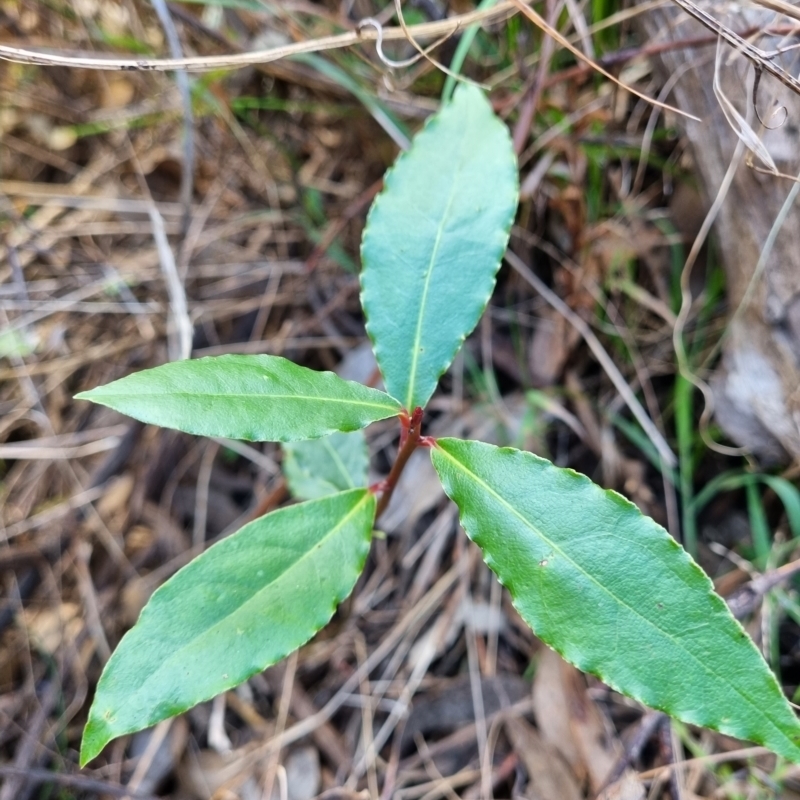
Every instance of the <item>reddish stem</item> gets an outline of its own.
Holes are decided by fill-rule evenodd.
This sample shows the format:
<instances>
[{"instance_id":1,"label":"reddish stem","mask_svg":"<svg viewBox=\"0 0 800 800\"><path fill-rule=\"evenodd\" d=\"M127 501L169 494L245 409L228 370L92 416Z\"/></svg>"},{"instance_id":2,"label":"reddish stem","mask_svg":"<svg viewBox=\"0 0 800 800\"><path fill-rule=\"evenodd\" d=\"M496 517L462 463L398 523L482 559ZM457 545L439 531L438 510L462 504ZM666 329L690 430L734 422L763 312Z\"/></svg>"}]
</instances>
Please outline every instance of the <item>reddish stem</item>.
<instances>
[{"instance_id":1,"label":"reddish stem","mask_svg":"<svg viewBox=\"0 0 800 800\"><path fill-rule=\"evenodd\" d=\"M387 508L400 477L411 455L418 446L430 446L431 437L422 437L421 432L423 410L418 406L410 416L404 412L400 417L401 426L400 447L395 461L386 479L373 486L373 491L381 491L381 496L376 507L376 521Z\"/></svg>"}]
</instances>

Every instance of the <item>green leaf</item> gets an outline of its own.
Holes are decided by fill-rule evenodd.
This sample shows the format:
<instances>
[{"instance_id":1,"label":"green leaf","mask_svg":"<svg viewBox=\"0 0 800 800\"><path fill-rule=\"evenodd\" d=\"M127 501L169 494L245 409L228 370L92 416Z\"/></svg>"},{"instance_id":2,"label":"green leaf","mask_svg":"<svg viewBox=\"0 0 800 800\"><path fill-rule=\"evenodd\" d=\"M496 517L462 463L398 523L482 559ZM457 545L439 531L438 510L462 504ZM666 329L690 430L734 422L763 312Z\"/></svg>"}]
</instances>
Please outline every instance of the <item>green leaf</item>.
<instances>
[{"instance_id":1,"label":"green leaf","mask_svg":"<svg viewBox=\"0 0 800 800\"><path fill-rule=\"evenodd\" d=\"M461 84L452 99L423 127L407 153L401 154L384 179L384 188L370 210L362 243L362 303L367 319L367 328L389 393L403 402L407 411L425 405L463 342L479 320L494 287L495 276L507 244L518 201L517 165L509 133L479 89Z\"/></svg>"},{"instance_id":2,"label":"green leaf","mask_svg":"<svg viewBox=\"0 0 800 800\"><path fill-rule=\"evenodd\" d=\"M585 477L528 453L477 442L441 438L432 450L432 460L448 495L458 504L464 529L482 550L487 563L510 592L516 608L538 636L580 669L595 674L611 687L682 720L759 743L796 762L800 762L800 725L766 663L700 568L666 531L617 493L603 490Z\"/></svg>"},{"instance_id":3,"label":"green leaf","mask_svg":"<svg viewBox=\"0 0 800 800\"><path fill-rule=\"evenodd\" d=\"M336 433L317 440L296 442L283 445L284 456L283 469L292 495L301 499L315 499L341 491L366 486L368 479L368 456L366 440L362 430L350 433Z\"/></svg>"},{"instance_id":4,"label":"green leaf","mask_svg":"<svg viewBox=\"0 0 800 800\"><path fill-rule=\"evenodd\" d=\"M211 547L158 589L142 612L137 624L125 635L102 674L84 732L80 760L84 766L113 738L151 726L237 685L300 647L329 621L339 603L351 593L368 554L375 511L375 496L362 488L272 512Z\"/></svg>"},{"instance_id":5,"label":"green leaf","mask_svg":"<svg viewBox=\"0 0 800 800\"><path fill-rule=\"evenodd\" d=\"M133 374L109 384L76 395L76 399L87 399L114 409L142 421L199 435L258 441L287 441L316 438L338 431L354 431L372 422L397 415L401 410L399 403L384 393L341 378L330 372L318 372L301 367L281 357L264 355L226 355L218 357L174 362Z\"/></svg>"}]
</instances>

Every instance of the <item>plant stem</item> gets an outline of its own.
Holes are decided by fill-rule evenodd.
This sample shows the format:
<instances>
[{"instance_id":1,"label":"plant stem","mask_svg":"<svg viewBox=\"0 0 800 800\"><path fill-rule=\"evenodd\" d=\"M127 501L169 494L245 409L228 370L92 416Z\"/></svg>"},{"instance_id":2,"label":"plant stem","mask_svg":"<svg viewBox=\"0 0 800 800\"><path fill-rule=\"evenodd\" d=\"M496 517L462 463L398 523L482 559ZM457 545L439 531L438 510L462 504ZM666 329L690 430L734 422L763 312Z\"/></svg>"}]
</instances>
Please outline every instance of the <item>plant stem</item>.
<instances>
[{"instance_id":1,"label":"plant stem","mask_svg":"<svg viewBox=\"0 0 800 800\"><path fill-rule=\"evenodd\" d=\"M378 485L382 491L376 510L376 522L388 506L399 479L411 455L418 446L428 444L428 438L421 435L421 430L423 410L418 406L410 416L401 417L402 430L400 440L400 447L395 461L386 479Z\"/></svg>"},{"instance_id":2,"label":"plant stem","mask_svg":"<svg viewBox=\"0 0 800 800\"><path fill-rule=\"evenodd\" d=\"M694 558L697 554L697 528L695 512L692 507L694 468L694 434L692 405L694 386L680 374L676 379L675 392L675 420L679 458L679 481L681 497L682 519L682 544Z\"/></svg>"}]
</instances>

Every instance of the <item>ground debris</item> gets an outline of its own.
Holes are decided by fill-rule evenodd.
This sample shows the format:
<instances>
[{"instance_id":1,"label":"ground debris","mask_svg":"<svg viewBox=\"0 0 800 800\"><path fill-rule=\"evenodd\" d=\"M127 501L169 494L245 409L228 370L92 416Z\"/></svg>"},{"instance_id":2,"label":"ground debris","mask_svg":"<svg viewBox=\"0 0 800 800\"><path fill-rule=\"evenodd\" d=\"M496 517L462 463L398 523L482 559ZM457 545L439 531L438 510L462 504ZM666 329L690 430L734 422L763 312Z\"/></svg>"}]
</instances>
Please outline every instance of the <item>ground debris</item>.
<instances>
[{"instance_id":1,"label":"ground debris","mask_svg":"<svg viewBox=\"0 0 800 800\"><path fill-rule=\"evenodd\" d=\"M169 74L137 71L105 73L2 63L0 92L0 800L29 800L55 788L66 797L159 797L177 800L350 800L512 797L533 800L669 798L672 774L682 776L684 797L734 798L750 784L774 786L775 758L713 734L685 729L671 760L659 746L662 722L564 662L535 638L465 537L424 453L400 484L357 588L325 629L298 653L228 693L156 727L116 741L82 773L76 769L81 732L102 666L158 587L205 547L288 500L278 446L199 439L134 423L107 409L72 400L76 393L168 360L187 330L192 357L234 353L280 355L375 386L381 385L359 306L359 243L365 215L398 148L437 105L443 79L425 59L404 71L388 69L368 41L356 49L193 77L194 161L186 155L178 89ZM514 132L526 185L511 248L588 328L660 436L673 440L675 268L681 238L666 224L682 146L667 127L654 129L609 86L588 85L583 67L561 66L514 24L493 22L478 38L464 69L493 87L491 98ZM580 331L515 271L503 270L486 315L429 406L430 435L458 435L531 449L619 490L679 533L674 471L665 468ZM388 21L379 2L281 3L169 4L185 51L200 56L328 36L368 17ZM2 40L68 51L165 52L165 36L150 2L82 0L72 4L3 3L0 13ZM780 635L775 648L789 693L800 682L795 627L777 625L774 606L762 602L781 576L794 603L786 566L750 573L733 552L750 533L749 521L721 552L700 550L723 587L746 585L735 597L761 630ZM689 321L699 361L712 352L724 324L714 303ZM376 481L397 447L396 423L374 424L367 433ZM708 505L709 530L722 529L744 503L722 495ZM566 3L565 30L590 51L596 44L577 5ZM402 4L421 19L474 9L474 2ZM785 562L792 564L780 503L767 493L766 508ZM617 37L605 56L627 64L633 51ZM188 205L180 194L184 171L192 162L194 192ZM410 43L386 42L393 59L413 55ZM705 461L696 481L709 480L724 467ZM636 75L650 75L646 54L638 54ZM460 34L441 46L449 64Z\"/></svg>"}]
</instances>

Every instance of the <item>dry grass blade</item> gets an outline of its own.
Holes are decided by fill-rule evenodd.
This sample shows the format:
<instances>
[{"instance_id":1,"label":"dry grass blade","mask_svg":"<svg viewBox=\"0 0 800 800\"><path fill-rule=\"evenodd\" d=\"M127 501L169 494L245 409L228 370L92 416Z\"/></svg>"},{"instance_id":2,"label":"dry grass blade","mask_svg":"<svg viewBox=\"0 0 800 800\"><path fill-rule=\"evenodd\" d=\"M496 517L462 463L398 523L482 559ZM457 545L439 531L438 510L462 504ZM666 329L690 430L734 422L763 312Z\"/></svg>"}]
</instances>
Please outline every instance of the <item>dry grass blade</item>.
<instances>
[{"instance_id":1,"label":"dry grass blade","mask_svg":"<svg viewBox=\"0 0 800 800\"><path fill-rule=\"evenodd\" d=\"M800 21L800 8L782 0L751 0L756 4L790 18Z\"/></svg>"},{"instance_id":2,"label":"dry grass blade","mask_svg":"<svg viewBox=\"0 0 800 800\"><path fill-rule=\"evenodd\" d=\"M191 354L193 327L188 310L185 289L178 273L173 252L166 235L163 218L153 203L149 210L152 231L167 286L170 303L171 320L170 341L170 360L187 359Z\"/></svg>"},{"instance_id":3,"label":"dry grass blade","mask_svg":"<svg viewBox=\"0 0 800 800\"><path fill-rule=\"evenodd\" d=\"M327 629L292 657L171 723L121 739L104 751L93 773L72 770L86 710L108 651L135 622L151 593L194 557L246 523L291 502L277 446L220 439L203 441L126 422L107 409L73 401L74 393L187 354L269 353L371 385L380 380L358 299L358 246L365 217L396 149L439 107L440 64L485 88L520 145L523 187L514 248L536 269L532 280L503 269L488 313L432 399L428 434L491 439L552 458L601 480L677 532L669 432L679 265L669 259L695 232L662 230L672 187L680 187L690 166L665 117L593 72L597 61L627 84L707 118L679 100L688 80L675 68L658 84L650 62L665 50L693 51L717 43L718 35L685 20L702 35L666 41L615 27L670 0L644 0L621 11L571 0L479 2L292 0L166 4L177 31L150 0L116 3L4 4L0 58L69 68L0 68L0 203L0 720L0 800L27 800L47 792L128 797L317 797L329 800L583 796L599 788L614 761L616 781L596 800L641 800L619 792L631 774L656 768L652 797L667 797L670 768L642 711L587 677L546 705L545 652L458 526L458 509L443 494L426 452L408 470L356 588ZM685 345L701 378L721 326L722 301L709 299L710 324L691 313L683 320ZM388 469L397 441L396 421L372 425L366 433L376 479ZM714 767L683 761L687 799L719 795ZM768 586L796 571L800 552L790 567L774 569L742 588L740 607L755 611ZM798 28L781 0L761 1L789 18L781 26L735 27L740 37L792 35ZM169 70L213 71L193 81L194 130ZM300 794L296 755L312 753L314 792ZM451 57L469 25L482 28L460 62ZM547 22L544 34L518 15L532 6ZM731 744L711 734L701 752L718 753ZM770 758L762 756L739 772L770 772ZM355 101L358 88L375 99L379 110ZM642 733L623 754L618 745L635 728ZM190 207L181 177L195 177ZM188 156L183 136L192 132L196 150ZM687 297L689 313L700 307L697 291ZM103 13L122 8L116 26Z\"/></svg>"},{"instance_id":4,"label":"dry grass blade","mask_svg":"<svg viewBox=\"0 0 800 800\"><path fill-rule=\"evenodd\" d=\"M163 799L149 794L131 794L128 787L80 775L60 773L42 769L21 768L5 765L0 765L0 776L19 778L27 783L36 785L56 783L61 786L100 795L109 795L117 797L129 797L133 800L161 800Z\"/></svg>"},{"instance_id":5,"label":"dry grass blade","mask_svg":"<svg viewBox=\"0 0 800 800\"><path fill-rule=\"evenodd\" d=\"M756 47L717 20L690 0L673 0L677 5L703 25L713 31L739 51L752 63L757 70L766 72L774 77L794 92L800 95L800 81L773 61L769 53ZM792 16L796 19L800 16L800 11L793 7L771 0L759 0L759 4L782 13L787 13L786 8L794 8Z\"/></svg>"},{"instance_id":6,"label":"dry grass blade","mask_svg":"<svg viewBox=\"0 0 800 800\"><path fill-rule=\"evenodd\" d=\"M608 72L600 65L594 62L545 21L540 15L520 0L513 0L515 6L538 27L567 49L580 60L585 62L598 72L626 91L655 106L671 111L680 116L688 118L699 122L699 119L668 104L663 103L642 93L630 86L624 84Z\"/></svg>"},{"instance_id":7,"label":"dry grass blade","mask_svg":"<svg viewBox=\"0 0 800 800\"><path fill-rule=\"evenodd\" d=\"M361 680L394 651L401 639L410 628L435 612L447 592L458 579L460 571L457 565L446 572L417 604L400 620L368 658L345 682L330 701L320 710L287 729L279 735L270 738L251 752L238 757L235 762L238 768L244 769L250 764L275 750L280 749L309 735L322 724L328 721L347 700L351 692L357 688Z\"/></svg>"},{"instance_id":8,"label":"dry grass blade","mask_svg":"<svg viewBox=\"0 0 800 800\"><path fill-rule=\"evenodd\" d=\"M461 82L473 83L474 82L453 72L443 64L432 57L429 52L434 48L422 48L415 38L413 32L406 23L403 13L401 0L395 0L395 12L400 24L401 28L409 42L417 52L419 58L424 58L435 67L454 80Z\"/></svg>"},{"instance_id":9,"label":"dry grass blade","mask_svg":"<svg viewBox=\"0 0 800 800\"><path fill-rule=\"evenodd\" d=\"M380 32L370 25L352 32L329 36L253 52L231 55L161 59L121 59L110 57L88 57L68 55L48 54L0 44L0 59L21 63L100 70L165 71L184 70L188 72L204 72L262 64L300 54L348 47L367 41L407 39L409 33L414 39L437 38L452 34L469 25L503 19L515 13L514 6L519 5L513 0L504 0L492 8L458 15L444 20L409 26L405 30L401 27L383 28Z\"/></svg>"},{"instance_id":10,"label":"dry grass blade","mask_svg":"<svg viewBox=\"0 0 800 800\"><path fill-rule=\"evenodd\" d=\"M732 129L752 154L758 157L769 169L770 173L776 173L778 170L768 150L755 130L739 112L722 89L720 81L720 71L722 48L718 46L716 59L713 85L714 93L727 120ZM754 84L753 96L755 101L756 90ZM755 102L751 105L755 111Z\"/></svg>"},{"instance_id":11,"label":"dry grass blade","mask_svg":"<svg viewBox=\"0 0 800 800\"><path fill-rule=\"evenodd\" d=\"M382 63L391 68L396 69L400 69L410 67L417 63L423 58L428 58L430 52L431 52L445 42L453 34L449 34L440 38L426 48L420 50L416 56L401 60L390 59L384 52L382 47L383 41L383 27L379 21L371 17L362 19L359 23L358 28L371 27L377 32L378 37L375 45L377 54ZM401 17L404 26L405 24L404 19Z\"/></svg>"},{"instance_id":12,"label":"dry grass blade","mask_svg":"<svg viewBox=\"0 0 800 800\"><path fill-rule=\"evenodd\" d=\"M553 292L542 282L518 256L509 250L505 253L505 258L513 269L519 273L546 301L569 321L580 333L625 401L631 411L655 447L664 463L672 467L677 466L677 458L662 435L639 402L618 369L597 338L583 319L576 314Z\"/></svg>"},{"instance_id":13,"label":"dry grass blade","mask_svg":"<svg viewBox=\"0 0 800 800\"><path fill-rule=\"evenodd\" d=\"M183 210L182 228L185 233L189 225L191 213L191 207L194 179L194 117L192 105L191 88L188 76L184 71L176 71L175 79L180 92L183 110L183 159L180 193L180 199ZM172 58L180 58L183 54L180 39L169 9L166 0L152 0L153 6L166 35Z\"/></svg>"},{"instance_id":14,"label":"dry grass blade","mask_svg":"<svg viewBox=\"0 0 800 800\"><path fill-rule=\"evenodd\" d=\"M694 765L704 765L721 764L743 760L769 754L770 751L762 747L754 746L683 760L679 766L681 770ZM657 777L671 774L678 765L672 764L640 772L637 777L643 781L652 780Z\"/></svg>"}]
</instances>

